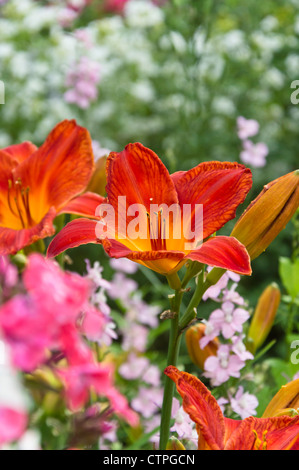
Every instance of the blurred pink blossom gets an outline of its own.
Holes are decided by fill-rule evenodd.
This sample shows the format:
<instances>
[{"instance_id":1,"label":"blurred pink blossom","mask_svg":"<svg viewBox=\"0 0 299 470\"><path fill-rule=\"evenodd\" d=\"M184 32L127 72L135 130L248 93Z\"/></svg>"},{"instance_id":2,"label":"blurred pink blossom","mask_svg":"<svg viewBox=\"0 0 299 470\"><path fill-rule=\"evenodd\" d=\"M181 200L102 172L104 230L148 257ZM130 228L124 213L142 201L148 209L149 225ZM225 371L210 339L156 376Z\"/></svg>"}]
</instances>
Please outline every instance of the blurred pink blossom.
<instances>
[{"instance_id":1,"label":"blurred pink blossom","mask_svg":"<svg viewBox=\"0 0 299 470\"><path fill-rule=\"evenodd\" d=\"M97 161L103 157L108 155L110 154L110 150L101 146L100 142L93 140L92 143L92 145L94 156L95 161ZM123 258L118 260L116 259L115 258L116 261L125 260L132 263L133 264L137 264L132 261L125 259L127 258Z\"/></svg>"},{"instance_id":2,"label":"blurred pink blossom","mask_svg":"<svg viewBox=\"0 0 299 470\"><path fill-rule=\"evenodd\" d=\"M242 140L246 139L249 137L255 136L258 133L259 129L259 123L255 120L251 119L247 119L240 115L237 119L238 137Z\"/></svg>"},{"instance_id":3,"label":"blurred pink blossom","mask_svg":"<svg viewBox=\"0 0 299 470\"><path fill-rule=\"evenodd\" d=\"M242 162L255 168L264 167L266 164L266 158L269 152L268 148L266 144L262 142L255 144L249 140L245 140L243 143L243 150L240 154L240 158Z\"/></svg>"},{"instance_id":4,"label":"blurred pink blossom","mask_svg":"<svg viewBox=\"0 0 299 470\"><path fill-rule=\"evenodd\" d=\"M118 258L120 259L115 258L111 258L110 263L111 267L115 270L117 271L121 271L128 274L132 274L136 273L138 269L138 265L132 261L126 258Z\"/></svg>"},{"instance_id":5,"label":"blurred pink blossom","mask_svg":"<svg viewBox=\"0 0 299 470\"><path fill-rule=\"evenodd\" d=\"M116 272L111 282L108 292L109 296L113 299L117 299L121 300L125 302L131 295L132 293L136 291L138 286L136 282L132 279L128 278L121 272Z\"/></svg>"},{"instance_id":6,"label":"blurred pink blossom","mask_svg":"<svg viewBox=\"0 0 299 470\"><path fill-rule=\"evenodd\" d=\"M17 411L11 408L5 407L0 407L0 446L11 442L16 440L20 438L26 429L28 420L27 414L23 412Z\"/></svg>"},{"instance_id":7,"label":"blurred pink blossom","mask_svg":"<svg viewBox=\"0 0 299 470\"><path fill-rule=\"evenodd\" d=\"M130 353L126 361L120 366L118 371L121 376L128 380L134 380L140 378L149 366L149 364L150 364L148 359L144 357L139 357L134 354L134 353Z\"/></svg>"},{"instance_id":8,"label":"blurred pink blossom","mask_svg":"<svg viewBox=\"0 0 299 470\"><path fill-rule=\"evenodd\" d=\"M136 323L129 324L124 328L122 329L123 339L122 346L125 351L128 351L132 349L135 349L140 352L144 352L146 349L148 334L148 329L143 326Z\"/></svg>"},{"instance_id":9,"label":"blurred pink blossom","mask_svg":"<svg viewBox=\"0 0 299 470\"><path fill-rule=\"evenodd\" d=\"M66 85L69 89L64 95L65 100L70 103L73 103L83 109L87 109L92 101L96 100L98 92L97 91L97 85L100 80L100 68L98 64L87 57L83 56L80 60L68 74L66 80Z\"/></svg>"},{"instance_id":10,"label":"blurred pink blossom","mask_svg":"<svg viewBox=\"0 0 299 470\"><path fill-rule=\"evenodd\" d=\"M132 400L131 405L133 409L141 414L145 418L149 418L153 416L159 409L162 405L163 395L163 390L159 388L152 388L140 387L138 395Z\"/></svg>"},{"instance_id":11,"label":"blurred pink blossom","mask_svg":"<svg viewBox=\"0 0 299 470\"><path fill-rule=\"evenodd\" d=\"M223 414L225 413L225 405L229 403L229 402L226 398L222 397L220 397L217 401L218 404Z\"/></svg>"},{"instance_id":12,"label":"blurred pink blossom","mask_svg":"<svg viewBox=\"0 0 299 470\"><path fill-rule=\"evenodd\" d=\"M78 12L70 8L66 7L60 10L58 14L58 22L63 28L67 28L70 27L77 18L78 16Z\"/></svg>"},{"instance_id":13,"label":"blurred pink blossom","mask_svg":"<svg viewBox=\"0 0 299 470\"><path fill-rule=\"evenodd\" d=\"M82 28L81 28L74 31L74 36L80 41L81 41L86 49L91 49L93 46L93 42L91 38L90 34L86 29Z\"/></svg>"},{"instance_id":14,"label":"blurred pink blossom","mask_svg":"<svg viewBox=\"0 0 299 470\"><path fill-rule=\"evenodd\" d=\"M142 380L148 384L153 385L151 386L158 387L160 384L160 375L161 377L160 371L158 367L154 365L150 365L146 370L142 377Z\"/></svg>"},{"instance_id":15,"label":"blurred pink blossom","mask_svg":"<svg viewBox=\"0 0 299 470\"><path fill-rule=\"evenodd\" d=\"M120 14L122 13L126 4L129 0L105 0L104 5L104 9L109 12L112 12Z\"/></svg>"}]
</instances>

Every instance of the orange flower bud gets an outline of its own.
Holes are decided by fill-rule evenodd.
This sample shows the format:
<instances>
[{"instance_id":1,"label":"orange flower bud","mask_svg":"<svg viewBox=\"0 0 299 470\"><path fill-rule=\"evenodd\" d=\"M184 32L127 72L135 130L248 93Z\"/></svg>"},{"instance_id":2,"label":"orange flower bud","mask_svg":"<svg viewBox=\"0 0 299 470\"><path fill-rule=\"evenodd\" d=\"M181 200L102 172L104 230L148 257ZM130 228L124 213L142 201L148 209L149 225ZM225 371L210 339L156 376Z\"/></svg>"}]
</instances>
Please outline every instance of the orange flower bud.
<instances>
[{"instance_id":1,"label":"orange flower bud","mask_svg":"<svg viewBox=\"0 0 299 470\"><path fill-rule=\"evenodd\" d=\"M276 283L272 283L264 290L258 301L249 329L247 341L247 348L253 353L263 344L271 329L280 303L280 290Z\"/></svg>"},{"instance_id":2,"label":"orange flower bud","mask_svg":"<svg viewBox=\"0 0 299 470\"><path fill-rule=\"evenodd\" d=\"M281 387L281 388L272 399L268 405L263 415L265 418L269 417L285 415L293 416L298 414L299 408L299 379L296 379Z\"/></svg>"},{"instance_id":3,"label":"orange flower bud","mask_svg":"<svg viewBox=\"0 0 299 470\"><path fill-rule=\"evenodd\" d=\"M206 326L202 323L198 323L187 330L186 335L186 342L189 355L193 363L199 367L203 370L204 368L204 364L207 358L213 355L216 356L219 345L219 340L216 338L209 342L205 348L201 349L199 342L204 335L205 330Z\"/></svg>"},{"instance_id":4,"label":"orange flower bud","mask_svg":"<svg viewBox=\"0 0 299 470\"><path fill-rule=\"evenodd\" d=\"M166 450L186 450L182 443L177 439L175 437L171 437L168 442L166 448Z\"/></svg>"},{"instance_id":5,"label":"orange flower bud","mask_svg":"<svg viewBox=\"0 0 299 470\"><path fill-rule=\"evenodd\" d=\"M246 248L252 260L259 256L270 244L290 220L296 211L299 205L299 169L277 179L267 184L258 196L251 203L238 220L231 234L231 235L239 240Z\"/></svg>"},{"instance_id":6,"label":"orange flower bud","mask_svg":"<svg viewBox=\"0 0 299 470\"><path fill-rule=\"evenodd\" d=\"M107 183L106 176L106 169L105 171L107 157L105 156L98 159L95 164L95 170L91 178L87 188L86 191L96 193L100 195L105 196L106 192L105 191L106 181Z\"/></svg>"}]
</instances>

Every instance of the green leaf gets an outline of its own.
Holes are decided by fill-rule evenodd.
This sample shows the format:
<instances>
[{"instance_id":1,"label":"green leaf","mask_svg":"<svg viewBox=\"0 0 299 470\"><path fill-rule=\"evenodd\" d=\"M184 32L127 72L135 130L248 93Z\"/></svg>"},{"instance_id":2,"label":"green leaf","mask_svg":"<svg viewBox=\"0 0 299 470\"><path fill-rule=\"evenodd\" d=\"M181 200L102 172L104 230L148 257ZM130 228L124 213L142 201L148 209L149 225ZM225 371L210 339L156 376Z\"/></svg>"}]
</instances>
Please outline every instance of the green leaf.
<instances>
[{"instance_id":1,"label":"green leaf","mask_svg":"<svg viewBox=\"0 0 299 470\"><path fill-rule=\"evenodd\" d=\"M299 292L299 258L296 259L294 263L292 263L291 259L282 256L279 260L279 273L283 283L287 291L293 300L298 296Z\"/></svg>"}]
</instances>

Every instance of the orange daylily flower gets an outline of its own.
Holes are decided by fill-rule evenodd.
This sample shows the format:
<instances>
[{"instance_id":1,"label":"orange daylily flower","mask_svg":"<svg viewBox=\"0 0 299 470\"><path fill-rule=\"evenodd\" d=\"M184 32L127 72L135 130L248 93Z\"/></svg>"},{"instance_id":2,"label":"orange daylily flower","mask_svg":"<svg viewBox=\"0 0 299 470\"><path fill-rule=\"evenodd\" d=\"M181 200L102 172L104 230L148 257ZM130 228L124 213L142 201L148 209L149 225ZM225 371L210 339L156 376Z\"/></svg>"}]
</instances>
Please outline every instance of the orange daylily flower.
<instances>
[{"instance_id":1,"label":"orange daylily flower","mask_svg":"<svg viewBox=\"0 0 299 470\"><path fill-rule=\"evenodd\" d=\"M69 201L82 192L86 187L94 169L94 163L90 136L87 130L77 125L75 121L63 121L53 129L42 146L38 148L30 142L26 142L8 147L0 150L0 163L1 167L0 182L0 255L12 254L40 239L52 235L55 231L52 220L61 212L73 212L85 215L87 200L89 206L96 197L97 205L104 199L91 194L87 194L68 205Z\"/></svg>"},{"instance_id":2,"label":"orange daylily flower","mask_svg":"<svg viewBox=\"0 0 299 470\"><path fill-rule=\"evenodd\" d=\"M68 223L49 245L48 256L53 257L65 250L86 243L101 243L109 256L117 258L125 257L144 265L161 274L170 274L177 271L188 259L244 274L251 274L249 255L244 246L233 237L218 236L210 238L214 233L235 216L236 209L244 200L252 184L251 171L240 164L225 162L212 162L202 163L187 172L178 172L171 175L157 155L151 150L138 143L127 145L121 153L112 152L108 157L106 169L107 179L107 202L111 205L117 217L116 230L113 234L108 222L106 236L101 239L96 235L97 225L99 221L92 206L89 215L92 219L79 219ZM196 205L203 205L202 245L193 249L187 249L185 234L180 238L175 238L173 234L176 228L182 226L182 218L172 218L170 224L169 237L165 237L165 221L162 209L155 213L158 227L156 235L152 236L151 204L169 208L173 205L179 206L183 212L186 205L190 207L190 226L195 234L196 222ZM147 237L134 239L124 232L123 227L127 228L133 217L127 217L128 209L134 204L142 205L146 212ZM119 209L119 198L125 196L125 202Z\"/></svg>"},{"instance_id":3,"label":"orange daylily flower","mask_svg":"<svg viewBox=\"0 0 299 470\"><path fill-rule=\"evenodd\" d=\"M175 382L177 389L183 400L183 407L185 411L196 424L196 428L199 436L198 445L199 450L299 450L299 416L293 417L285 416L265 418L259 418L249 417L243 420L235 420L224 417L220 408L216 400L202 382L198 379L190 374L179 371L175 366L168 366L165 370L165 374Z\"/></svg>"}]
</instances>

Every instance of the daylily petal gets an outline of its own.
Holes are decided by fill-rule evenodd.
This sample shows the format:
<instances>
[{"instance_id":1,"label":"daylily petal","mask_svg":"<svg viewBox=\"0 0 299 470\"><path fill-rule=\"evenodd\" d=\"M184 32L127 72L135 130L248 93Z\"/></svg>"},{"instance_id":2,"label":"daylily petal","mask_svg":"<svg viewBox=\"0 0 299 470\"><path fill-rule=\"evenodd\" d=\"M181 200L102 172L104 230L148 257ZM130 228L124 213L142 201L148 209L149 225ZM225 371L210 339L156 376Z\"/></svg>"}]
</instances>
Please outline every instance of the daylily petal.
<instances>
[{"instance_id":1,"label":"daylily petal","mask_svg":"<svg viewBox=\"0 0 299 470\"><path fill-rule=\"evenodd\" d=\"M104 248L107 254L111 257L118 258L125 257L133 261L140 263L161 274L168 274L175 271L181 267L181 263L185 256L185 252L175 251L136 251L132 250L126 245L130 242L126 240L124 244L116 240L109 239L104 239L102 242Z\"/></svg>"},{"instance_id":2,"label":"daylily petal","mask_svg":"<svg viewBox=\"0 0 299 470\"><path fill-rule=\"evenodd\" d=\"M287 450L291 448L299 437L299 417L293 418L286 416L270 418L259 418L249 417L242 421L240 425L232 434L225 447L226 450Z\"/></svg>"},{"instance_id":3,"label":"daylily petal","mask_svg":"<svg viewBox=\"0 0 299 470\"><path fill-rule=\"evenodd\" d=\"M29 245L33 243L39 239L51 236L55 233L55 229L53 225L53 221L56 216L56 210L52 207L40 222L32 227L27 229L14 230L14 229L4 227L0 227L0 255L4 255L11 254L15 253L24 247Z\"/></svg>"},{"instance_id":4,"label":"daylily petal","mask_svg":"<svg viewBox=\"0 0 299 470\"><path fill-rule=\"evenodd\" d=\"M69 213L79 215L88 216L92 218L96 218L96 211L99 205L105 201L104 197L92 192L87 192L73 199L69 202L61 209L60 213Z\"/></svg>"},{"instance_id":5,"label":"daylily petal","mask_svg":"<svg viewBox=\"0 0 299 470\"><path fill-rule=\"evenodd\" d=\"M20 163L25 160L37 150L37 147L32 143L28 141L27 141L20 144L13 145L5 148L2 150L7 153L15 160L19 163Z\"/></svg>"},{"instance_id":6,"label":"daylily petal","mask_svg":"<svg viewBox=\"0 0 299 470\"><path fill-rule=\"evenodd\" d=\"M128 144L121 153L111 152L107 161L107 184L106 189L109 201L117 212L118 206L118 196L126 196L127 209L131 204L142 204L149 213L151 204L165 204L168 206L178 203L176 191L167 169L157 155L151 150L145 147L140 143Z\"/></svg>"},{"instance_id":7,"label":"daylily petal","mask_svg":"<svg viewBox=\"0 0 299 470\"><path fill-rule=\"evenodd\" d=\"M1 169L0 178L0 191L5 191L5 197L7 201L7 198L8 180L12 178L12 173L13 169L17 166L17 162L10 157L10 155L3 150L0 150L0 165Z\"/></svg>"},{"instance_id":8,"label":"daylily petal","mask_svg":"<svg viewBox=\"0 0 299 470\"><path fill-rule=\"evenodd\" d=\"M214 161L202 163L196 167L188 171L183 173L181 177L176 174L173 175L180 205L187 204L203 204L203 238L206 238L221 228L226 223L235 217L237 208L244 200L252 185L251 171L242 165L235 163Z\"/></svg>"},{"instance_id":9,"label":"daylily petal","mask_svg":"<svg viewBox=\"0 0 299 470\"><path fill-rule=\"evenodd\" d=\"M97 221L89 219L81 218L72 221L65 226L55 237L51 242L48 248L47 256L51 258L56 256L67 249L72 248L79 246L83 244L94 243L100 243L96 236L96 227Z\"/></svg>"},{"instance_id":10,"label":"daylily petal","mask_svg":"<svg viewBox=\"0 0 299 470\"><path fill-rule=\"evenodd\" d=\"M81 193L87 185L92 174L94 166L91 139L87 130L77 125L75 121L63 121L56 126L51 132L43 145L19 165L15 171L15 177L21 179L23 188L30 187L30 209L34 220L40 220L43 216L47 207L55 206L58 211L71 199Z\"/></svg>"},{"instance_id":11,"label":"daylily petal","mask_svg":"<svg viewBox=\"0 0 299 470\"><path fill-rule=\"evenodd\" d=\"M191 260L232 271L240 274L244 274L248 275L251 274L250 258L245 248L238 240L233 237L217 236L211 238L205 242L197 249L192 251L186 255L186 258Z\"/></svg>"},{"instance_id":12,"label":"daylily petal","mask_svg":"<svg viewBox=\"0 0 299 470\"><path fill-rule=\"evenodd\" d=\"M220 408L216 400L200 380L190 374L180 371L173 366L168 366L163 372L175 382L177 389L183 400L183 407L185 411L198 426L200 430L200 437L201 445L203 445L202 438L206 441L208 447L213 450L220 450L224 448L224 443L225 429L224 418Z\"/></svg>"}]
</instances>

